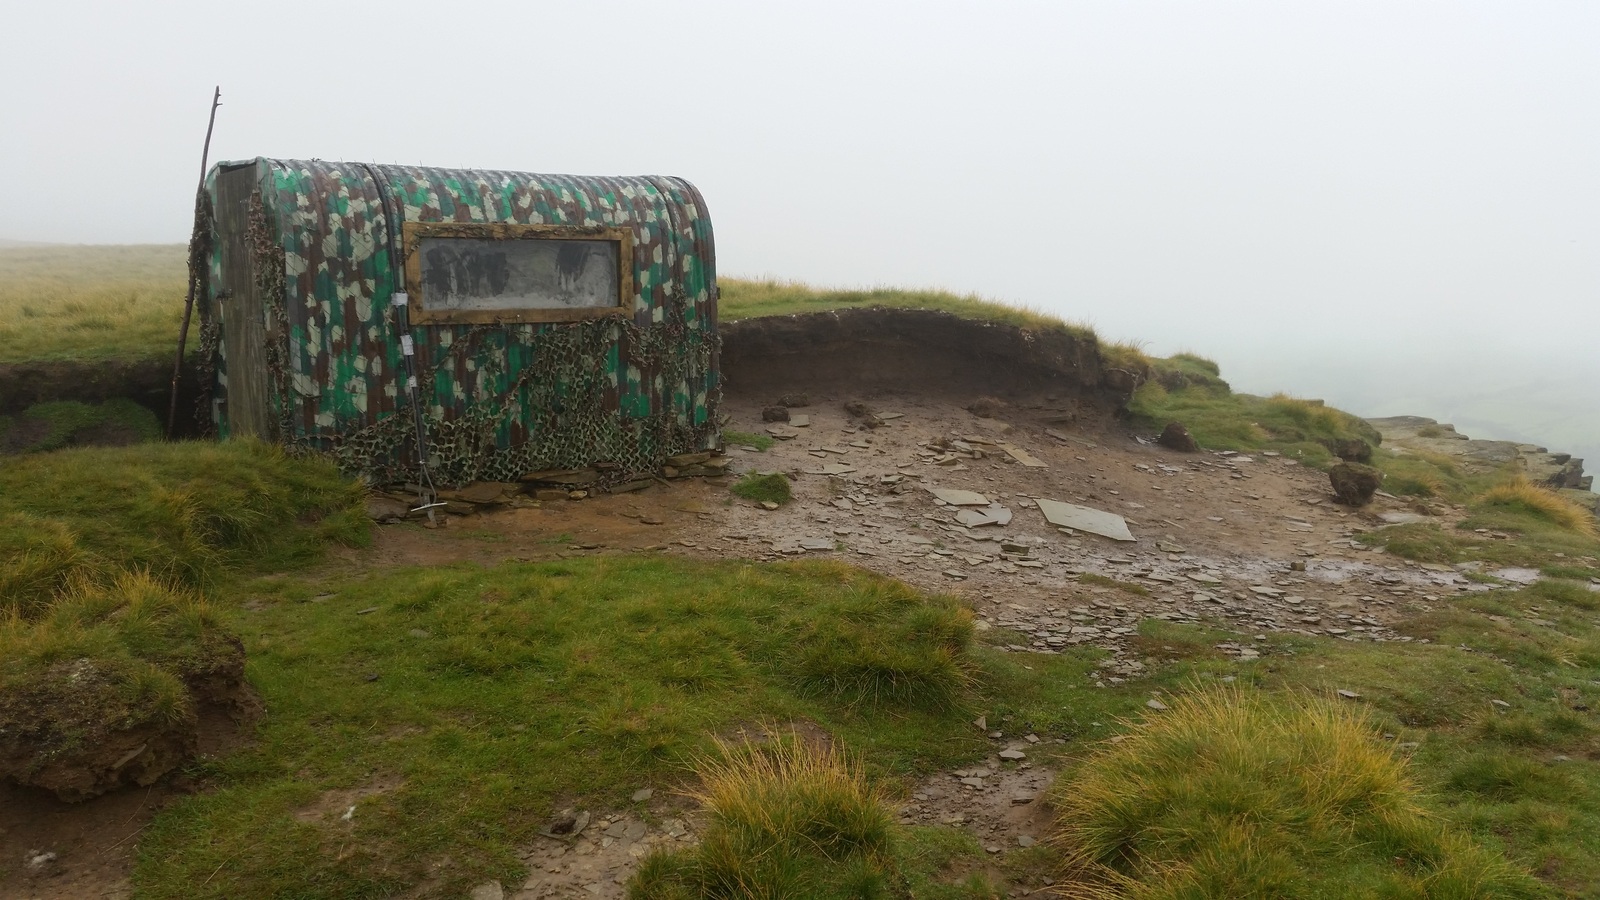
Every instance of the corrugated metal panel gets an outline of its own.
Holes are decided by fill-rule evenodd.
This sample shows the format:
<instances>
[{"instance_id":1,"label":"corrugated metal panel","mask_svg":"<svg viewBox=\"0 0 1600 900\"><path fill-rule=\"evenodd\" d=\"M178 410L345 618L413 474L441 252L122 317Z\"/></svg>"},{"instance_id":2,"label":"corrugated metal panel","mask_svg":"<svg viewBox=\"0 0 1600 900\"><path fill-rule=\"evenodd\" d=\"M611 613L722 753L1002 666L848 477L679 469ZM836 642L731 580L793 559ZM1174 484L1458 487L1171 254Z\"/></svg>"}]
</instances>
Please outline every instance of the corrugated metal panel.
<instances>
[{"instance_id":1,"label":"corrugated metal panel","mask_svg":"<svg viewBox=\"0 0 1600 900\"><path fill-rule=\"evenodd\" d=\"M402 387L399 341L390 300L403 281L396 250L403 222L556 224L631 228L637 302L632 320L607 319L581 323L415 327L431 444L438 448L446 480L511 479L527 470L615 462L621 471L652 471L665 456L713 445L717 399L715 261L710 221L698 191L682 179L653 177L590 177L262 159L255 163L261 200L253 229L257 268L281 273L281 285L257 276L268 331L274 414L286 443L333 454L348 467L384 480L411 477L412 429ZM227 348L223 347L218 390L225 391Z\"/></svg>"}]
</instances>

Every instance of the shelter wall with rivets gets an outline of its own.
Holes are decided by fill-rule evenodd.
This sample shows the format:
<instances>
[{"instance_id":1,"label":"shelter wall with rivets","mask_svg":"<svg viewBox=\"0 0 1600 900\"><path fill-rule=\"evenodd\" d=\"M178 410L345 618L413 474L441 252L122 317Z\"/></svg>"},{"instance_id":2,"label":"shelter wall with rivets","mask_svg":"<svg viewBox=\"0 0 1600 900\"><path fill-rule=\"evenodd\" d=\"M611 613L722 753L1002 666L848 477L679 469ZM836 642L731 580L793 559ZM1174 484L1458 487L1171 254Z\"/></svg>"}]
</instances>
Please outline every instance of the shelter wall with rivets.
<instances>
[{"instance_id":1,"label":"shelter wall with rivets","mask_svg":"<svg viewBox=\"0 0 1600 900\"><path fill-rule=\"evenodd\" d=\"M251 418L229 408L229 380L265 380L267 436L294 449L331 455L347 471L383 484L417 479L415 424L407 399L398 318L390 300L405 285L400 239L404 222L496 223L630 228L633 241L633 312L565 324L411 325L426 438L437 483L514 479L533 470L601 465L610 480L656 471L667 456L715 446L719 396L715 263L711 224L699 191L682 179L659 177L583 177L261 158L250 162L219 164L208 177L209 210L202 209L192 263L208 278L201 305L202 350L212 367L210 417L223 437ZM232 176L250 166L255 187L247 203L218 206L218 175ZM224 272L241 270L225 253L250 253L250 297L219 295ZM266 337L260 349L228 346L230 336L262 331L224 327L229 315L259 316ZM247 360L267 371L234 371ZM243 243L218 237L243 232Z\"/></svg>"}]
</instances>

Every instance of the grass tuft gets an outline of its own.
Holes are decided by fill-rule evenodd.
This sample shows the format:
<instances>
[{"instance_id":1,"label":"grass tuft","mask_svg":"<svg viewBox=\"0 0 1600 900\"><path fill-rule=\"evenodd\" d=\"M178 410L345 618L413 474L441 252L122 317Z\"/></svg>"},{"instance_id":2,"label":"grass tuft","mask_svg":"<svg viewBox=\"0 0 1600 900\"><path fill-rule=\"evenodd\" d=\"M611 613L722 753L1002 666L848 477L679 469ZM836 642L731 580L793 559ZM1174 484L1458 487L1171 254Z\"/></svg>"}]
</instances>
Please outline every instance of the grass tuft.
<instances>
[{"instance_id":1,"label":"grass tuft","mask_svg":"<svg viewBox=\"0 0 1600 900\"><path fill-rule=\"evenodd\" d=\"M793 499L792 489L788 477L781 473L770 473L764 474L748 473L732 486L731 491L739 497L760 503L775 503L782 506Z\"/></svg>"},{"instance_id":2,"label":"grass tuft","mask_svg":"<svg viewBox=\"0 0 1600 900\"><path fill-rule=\"evenodd\" d=\"M1078 886L1065 891L1070 896L1310 898L1327 896L1512 897L1531 894L1534 883L1496 855L1477 846L1428 815L1401 759L1376 737L1364 715L1323 700L1210 689L1191 692L1093 756L1053 788L1059 836Z\"/></svg>"},{"instance_id":3,"label":"grass tuft","mask_svg":"<svg viewBox=\"0 0 1600 900\"><path fill-rule=\"evenodd\" d=\"M1553 490L1532 483L1524 476L1519 475L1493 487L1476 498L1477 505L1528 515L1587 538L1600 537L1595 515Z\"/></svg>"},{"instance_id":4,"label":"grass tuft","mask_svg":"<svg viewBox=\"0 0 1600 900\"><path fill-rule=\"evenodd\" d=\"M696 766L702 787L687 794L701 803L709 816L699 844L690 851L656 854L644 862L628 889L634 900L668 900L672 898L886 898L894 895L893 814L881 794L838 748L792 734L761 744L717 741L717 754L701 758Z\"/></svg>"}]
</instances>

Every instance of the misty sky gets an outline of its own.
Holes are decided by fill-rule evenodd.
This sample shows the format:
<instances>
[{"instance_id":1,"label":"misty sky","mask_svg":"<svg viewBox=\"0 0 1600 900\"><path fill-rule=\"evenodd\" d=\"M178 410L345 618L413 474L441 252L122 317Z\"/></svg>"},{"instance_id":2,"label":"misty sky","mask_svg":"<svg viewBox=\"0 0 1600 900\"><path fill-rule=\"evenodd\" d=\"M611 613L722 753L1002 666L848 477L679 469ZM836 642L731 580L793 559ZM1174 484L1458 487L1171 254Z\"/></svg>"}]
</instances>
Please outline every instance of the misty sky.
<instances>
[{"instance_id":1,"label":"misty sky","mask_svg":"<svg viewBox=\"0 0 1600 900\"><path fill-rule=\"evenodd\" d=\"M1530 439L1588 453L1600 470L1600 2L1339 2L773 3L93 3L63 1L9 6L0 39L0 161L7 175L0 238L92 243L185 241L211 86L224 88L212 159L267 155L560 172L683 175L709 199L723 274L792 278L830 285L930 286L983 294L1094 323L1106 337L1142 340L1157 354L1188 348L1217 358L1237 388L1319 396L1363 414L1416 413L1473 424L1478 434Z\"/></svg>"}]
</instances>

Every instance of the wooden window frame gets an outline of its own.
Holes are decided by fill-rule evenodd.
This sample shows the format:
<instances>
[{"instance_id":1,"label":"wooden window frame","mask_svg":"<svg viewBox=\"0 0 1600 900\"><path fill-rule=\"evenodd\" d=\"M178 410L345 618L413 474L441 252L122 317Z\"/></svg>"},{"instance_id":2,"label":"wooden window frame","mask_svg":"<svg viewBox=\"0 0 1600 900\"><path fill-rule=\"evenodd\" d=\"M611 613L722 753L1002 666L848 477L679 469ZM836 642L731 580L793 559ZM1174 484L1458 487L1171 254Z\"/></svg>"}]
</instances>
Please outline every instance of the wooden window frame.
<instances>
[{"instance_id":1,"label":"wooden window frame","mask_svg":"<svg viewBox=\"0 0 1600 900\"><path fill-rule=\"evenodd\" d=\"M410 302L410 322L421 325L569 322L616 316L631 317L636 307L633 274L633 233L629 228L548 224L471 223L435 223L407 222L401 225L405 283ZM618 246L618 274L619 296L616 306L602 307L535 309L430 309L421 278L420 248L423 238L453 238L487 240L574 240L615 242Z\"/></svg>"}]
</instances>

